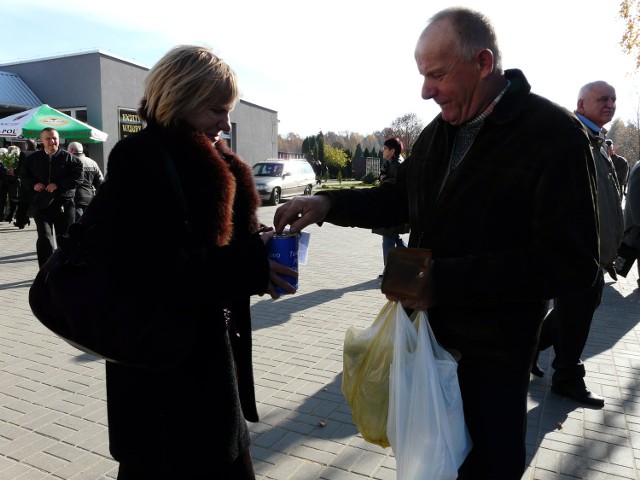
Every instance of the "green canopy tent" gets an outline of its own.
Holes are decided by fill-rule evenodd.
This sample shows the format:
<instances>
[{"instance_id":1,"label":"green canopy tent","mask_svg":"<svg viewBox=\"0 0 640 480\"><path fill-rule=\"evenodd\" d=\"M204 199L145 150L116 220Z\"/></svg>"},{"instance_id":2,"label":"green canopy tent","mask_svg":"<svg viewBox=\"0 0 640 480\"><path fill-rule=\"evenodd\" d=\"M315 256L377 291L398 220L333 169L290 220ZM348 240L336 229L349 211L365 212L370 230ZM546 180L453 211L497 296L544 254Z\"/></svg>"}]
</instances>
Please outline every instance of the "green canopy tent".
<instances>
[{"instance_id":1,"label":"green canopy tent","mask_svg":"<svg viewBox=\"0 0 640 480\"><path fill-rule=\"evenodd\" d=\"M108 134L57 110L45 104L41 106L0 119L0 136L8 140L21 140L27 138L39 138L42 130L47 127L52 127L58 131L60 138L76 140L85 143L96 143L106 141Z\"/></svg>"}]
</instances>

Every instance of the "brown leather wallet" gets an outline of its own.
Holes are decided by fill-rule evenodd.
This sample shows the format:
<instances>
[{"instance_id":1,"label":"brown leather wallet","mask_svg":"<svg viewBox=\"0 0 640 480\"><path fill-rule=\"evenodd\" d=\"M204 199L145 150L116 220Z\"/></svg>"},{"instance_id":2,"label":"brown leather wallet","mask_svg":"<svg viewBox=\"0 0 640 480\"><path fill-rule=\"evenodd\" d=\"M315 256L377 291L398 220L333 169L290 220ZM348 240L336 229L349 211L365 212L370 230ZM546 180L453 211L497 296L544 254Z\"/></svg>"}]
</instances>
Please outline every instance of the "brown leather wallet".
<instances>
[{"instance_id":1,"label":"brown leather wallet","mask_svg":"<svg viewBox=\"0 0 640 480\"><path fill-rule=\"evenodd\" d=\"M425 292L431 260L431 250L420 248L395 248L388 251L381 287L382 293L403 299L409 299L413 300L417 299Z\"/></svg>"}]
</instances>

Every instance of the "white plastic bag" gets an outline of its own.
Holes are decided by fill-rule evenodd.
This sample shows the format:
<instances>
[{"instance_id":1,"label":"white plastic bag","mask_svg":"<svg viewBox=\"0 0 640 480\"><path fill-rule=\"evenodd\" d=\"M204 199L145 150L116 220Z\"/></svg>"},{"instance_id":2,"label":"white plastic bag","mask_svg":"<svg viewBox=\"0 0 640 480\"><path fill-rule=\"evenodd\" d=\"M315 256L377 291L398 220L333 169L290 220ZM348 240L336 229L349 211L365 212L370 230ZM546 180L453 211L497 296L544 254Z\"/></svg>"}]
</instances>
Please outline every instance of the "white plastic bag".
<instances>
[{"instance_id":1,"label":"white plastic bag","mask_svg":"<svg viewBox=\"0 0 640 480\"><path fill-rule=\"evenodd\" d=\"M470 450L472 443L465 423L461 395L457 375L457 363L453 356L438 344L431 329L425 312L418 312L413 324L402 308L397 308L393 360L390 371L390 391L387 435L396 459L397 478L403 480L453 480L457 478L457 472Z\"/></svg>"}]
</instances>

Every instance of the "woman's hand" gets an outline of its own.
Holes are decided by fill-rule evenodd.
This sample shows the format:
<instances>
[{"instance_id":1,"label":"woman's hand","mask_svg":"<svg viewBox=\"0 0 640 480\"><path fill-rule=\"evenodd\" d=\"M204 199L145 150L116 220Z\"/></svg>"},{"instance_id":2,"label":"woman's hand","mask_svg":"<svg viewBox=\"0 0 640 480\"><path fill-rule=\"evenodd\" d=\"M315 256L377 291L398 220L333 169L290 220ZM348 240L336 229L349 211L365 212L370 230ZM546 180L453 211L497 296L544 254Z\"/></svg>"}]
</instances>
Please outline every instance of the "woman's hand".
<instances>
[{"instance_id":1,"label":"woman's hand","mask_svg":"<svg viewBox=\"0 0 640 480\"><path fill-rule=\"evenodd\" d=\"M273 236L275 232L273 227L263 226L262 226L259 231L260 237L262 240L264 245L266 246L269 241Z\"/></svg>"},{"instance_id":2,"label":"woman's hand","mask_svg":"<svg viewBox=\"0 0 640 480\"><path fill-rule=\"evenodd\" d=\"M279 287L291 294L296 293L296 289L284 279L283 279L281 275L285 275L297 279L298 277L298 272L282 264L269 260L270 269L269 276L269 281L267 289L267 293L274 299L279 298L282 294L277 291L275 287ZM259 231L261 239L266 246L275 233L273 226L262 226Z\"/></svg>"},{"instance_id":3,"label":"woman's hand","mask_svg":"<svg viewBox=\"0 0 640 480\"><path fill-rule=\"evenodd\" d=\"M298 277L298 272L282 264L269 260L270 266L269 282L267 292L274 299L278 298L283 294L276 291L276 287L280 287L290 294L296 293L296 289L284 279L280 275L285 275L297 279Z\"/></svg>"}]
</instances>

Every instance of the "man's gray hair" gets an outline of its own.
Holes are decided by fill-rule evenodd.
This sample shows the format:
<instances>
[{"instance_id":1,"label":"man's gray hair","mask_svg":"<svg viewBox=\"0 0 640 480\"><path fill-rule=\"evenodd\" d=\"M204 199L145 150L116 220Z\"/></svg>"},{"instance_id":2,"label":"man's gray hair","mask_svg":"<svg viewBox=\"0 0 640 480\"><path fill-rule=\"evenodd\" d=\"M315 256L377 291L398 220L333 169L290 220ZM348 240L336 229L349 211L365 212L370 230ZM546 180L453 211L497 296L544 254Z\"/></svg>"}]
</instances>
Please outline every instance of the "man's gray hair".
<instances>
[{"instance_id":1,"label":"man's gray hair","mask_svg":"<svg viewBox=\"0 0 640 480\"><path fill-rule=\"evenodd\" d=\"M79 153L83 153L83 146L81 143L77 142L72 142L68 144L68 149L72 149L76 152Z\"/></svg>"},{"instance_id":2,"label":"man's gray hair","mask_svg":"<svg viewBox=\"0 0 640 480\"><path fill-rule=\"evenodd\" d=\"M463 7L449 7L433 15L429 21L429 24L439 21L446 20L450 22L456 34L456 40L458 44L458 53L464 61L471 61L479 50L488 49L493 53L494 60L494 68L497 73L502 73L502 56L498 45L497 36L493 25L487 16L477 11Z\"/></svg>"}]
</instances>

